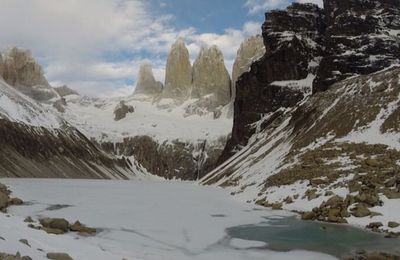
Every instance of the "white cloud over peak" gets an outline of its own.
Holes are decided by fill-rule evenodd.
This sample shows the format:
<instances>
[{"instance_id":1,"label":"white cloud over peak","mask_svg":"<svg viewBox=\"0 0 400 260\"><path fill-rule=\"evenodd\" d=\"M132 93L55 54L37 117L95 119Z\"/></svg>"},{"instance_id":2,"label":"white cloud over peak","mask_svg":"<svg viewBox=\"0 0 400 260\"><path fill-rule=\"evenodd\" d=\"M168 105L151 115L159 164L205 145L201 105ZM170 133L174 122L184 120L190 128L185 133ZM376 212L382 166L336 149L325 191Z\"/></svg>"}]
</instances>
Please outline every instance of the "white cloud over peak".
<instances>
[{"instance_id":1,"label":"white cloud over peak","mask_svg":"<svg viewBox=\"0 0 400 260\"><path fill-rule=\"evenodd\" d=\"M201 46L205 44L218 46L224 53L228 70L230 72L238 47L245 38L260 32L260 24L255 22L248 22L240 29L226 29L223 34L207 33L197 33L195 28L176 29L171 24L175 17L167 14L162 15L153 13L150 1L136 0L28 0L1 0L0 17L0 49L12 46L30 49L35 57L44 65L47 77L52 84L66 84L84 94L93 96L106 95L106 96L130 92L134 89L131 82L135 82L140 63L147 57L151 57L154 72L157 79L163 82L165 71L165 57L171 45L179 35L186 38L192 59L196 57ZM160 6L165 6L166 1L159 1Z\"/></svg>"},{"instance_id":2,"label":"white cloud over peak","mask_svg":"<svg viewBox=\"0 0 400 260\"><path fill-rule=\"evenodd\" d=\"M268 10L279 8L283 8L285 7L292 2L310 3L314 3L319 5L321 8L323 5L323 0L295 0L297 1L289 0L247 0L244 6L248 8L250 14L255 14L261 12L265 12Z\"/></svg>"}]
</instances>

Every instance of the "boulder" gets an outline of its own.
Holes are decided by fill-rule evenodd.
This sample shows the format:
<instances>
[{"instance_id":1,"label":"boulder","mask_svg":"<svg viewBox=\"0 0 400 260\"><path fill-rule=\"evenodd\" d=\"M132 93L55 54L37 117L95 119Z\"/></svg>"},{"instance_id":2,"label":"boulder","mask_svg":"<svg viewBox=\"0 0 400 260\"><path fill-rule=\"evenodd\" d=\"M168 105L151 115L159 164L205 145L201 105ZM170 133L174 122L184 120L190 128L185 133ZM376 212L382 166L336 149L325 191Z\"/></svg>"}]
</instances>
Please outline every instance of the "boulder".
<instances>
[{"instance_id":1,"label":"boulder","mask_svg":"<svg viewBox=\"0 0 400 260\"><path fill-rule=\"evenodd\" d=\"M95 234L98 231L94 228L91 228L86 226L82 224L78 221L75 222L75 223L70 226L70 230L74 232L85 233L91 235Z\"/></svg>"},{"instance_id":2,"label":"boulder","mask_svg":"<svg viewBox=\"0 0 400 260\"><path fill-rule=\"evenodd\" d=\"M21 205L23 204L23 200L22 200L18 198L11 198L9 201L9 205Z\"/></svg>"},{"instance_id":3,"label":"boulder","mask_svg":"<svg viewBox=\"0 0 400 260\"><path fill-rule=\"evenodd\" d=\"M314 220L316 218L316 214L312 211L308 212L305 212L301 214L302 221L303 220Z\"/></svg>"},{"instance_id":4,"label":"boulder","mask_svg":"<svg viewBox=\"0 0 400 260\"><path fill-rule=\"evenodd\" d=\"M48 259L57 260L73 260L73 258L67 254L65 253L50 252L49 253L48 252L46 256Z\"/></svg>"},{"instance_id":5,"label":"boulder","mask_svg":"<svg viewBox=\"0 0 400 260\"><path fill-rule=\"evenodd\" d=\"M276 202L278 203L273 203L272 206L272 210L282 210L282 208L283 204L281 203Z\"/></svg>"},{"instance_id":6,"label":"boulder","mask_svg":"<svg viewBox=\"0 0 400 260\"><path fill-rule=\"evenodd\" d=\"M3 210L8 206L9 196L5 193L1 191L0 192L0 210Z\"/></svg>"},{"instance_id":7,"label":"boulder","mask_svg":"<svg viewBox=\"0 0 400 260\"><path fill-rule=\"evenodd\" d=\"M172 46L167 59L166 71L165 82L165 86L162 94L162 98L170 98L175 100L178 102L182 102L190 96L190 92L192 84L192 67L190 61L190 57L183 38L178 38L176 42Z\"/></svg>"},{"instance_id":8,"label":"boulder","mask_svg":"<svg viewBox=\"0 0 400 260\"><path fill-rule=\"evenodd\" d=\"M341 218L340 211L341 213L340 209L336 208L332 208L328 210L328 221L331 222L335 222L333 223L339 222L340 216Z\"/></svg>"},{"instance_id":9,"label":"boulder","mask_svg":"<svg viewBox=\"0 0 400 260\"><path fill-rule=\"evenodd\" d=\"M44 219L40 219L40 223L44 228L61 230L62 231L65 233L69 231L69 226L70 226L68 221L62 218L42 218Z\"/></svg>"},{"instance_id":10,"label":"boulder","mask_svg":"<svg viewBox=\"0 0 400 260\"><path fill-rule=\"evenodd\" d=\"M389 199L400 199L400 192L396 191L398 190L385 189L384 191L384 195Z\"/></svg>"},{"instance_id":11,"label":"boulder","mask_svg":"<svg viewBox=\"0 0 400 260\"><path fill-rule=\"evenodd\" d=\"M389 222L388 223L388 227L391 228L396 228L400 226L400 224L396 222L392 221L391 221Z\"/></svg>"},{"instance_id":12,"label":"boulder","mask_svg":"<svg viewBox=\"0 0 400 260\"><path fill-rule=\"evenodd\" d=\"M371 229L375 228L379 228L383 226L384 225L380 222L372 222L366 226L367 228Z\"/></svg>"},{"instance_id":13,"label":"boulder","mask_svg":"<svg viewBox=\"0 0 400 260\"><path fill-rule=\"evenodd\" d=\"M361 203L357 203L359 204L356 204L355 208L352 209L352 215L359 218L368 216L372 213L370 211L365 204Z\"/></svg>"},{"instance_id":14,"label":"boulder","mask_svg":"<svg viewBox=\"0 0 400 260\"><path fill-rule=\"evenodd\" d=\"M28 241L27 239L20 239L19 242L26 245L26 246L31 247L31 246Z\"/></svg>"},{"instance_id":15,"label":"boulder","mask_svg":"<svg viewBox=\"0 0 400 260\"><path fill-rule=\"evenodd\" d=\"M24 221L24 222L28 223L32 223L35 221L32 219L33 218L29 216L25 218Z\"/></svg>"},{"instance_id":16,"label":"boulder","mask_svg":"<svg viewBox=\"0 0 400 260\"><path fill-rule=\"evenodd\" d=\"M161 94L163 88L163 84L162 83L155 80L153 73L152 66L150 62L145 62L141 64L139 71L138 80L134 93L134 95L138 94L142 94L152 96L157 96Z\"/></svg>"},{"instance_id":17,"label":"boulder","mask_svg":"<svg viewBox=\"0 0 400 260\"><path fill-rule=\"evenodd\" d=\"M344 199L341 197L337 195L334 196L329 199L328 200L325 204L327 207L336 208L341 207L343 203Z\"/></svg>"}]
</instances>

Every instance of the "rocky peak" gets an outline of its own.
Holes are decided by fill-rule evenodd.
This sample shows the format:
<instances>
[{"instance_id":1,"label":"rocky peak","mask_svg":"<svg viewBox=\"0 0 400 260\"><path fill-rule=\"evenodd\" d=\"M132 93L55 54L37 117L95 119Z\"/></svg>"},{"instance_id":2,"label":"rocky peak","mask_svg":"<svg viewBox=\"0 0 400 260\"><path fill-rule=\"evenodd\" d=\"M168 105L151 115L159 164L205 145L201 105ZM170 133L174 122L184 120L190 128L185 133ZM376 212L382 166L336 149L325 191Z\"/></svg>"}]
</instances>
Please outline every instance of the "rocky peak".
<instances>
[{"instance_id":1,"label":"rocky peak","mask_svg":"<svg viewBox=\"0 0 400 260\"><path fill-rule=\"evenodd\" d=\"M172 46L168 56L166 68L165 87L163 93L163 98L172 98L178 100L184 100L189 97L192 81L192 67L190 61L189 53L183 38L178 38L176 42Z\"/></svg>"},{"instance_id":2,"label":"rocky peak","mask_svg":"<svg viewBox=\"0 0 400 260\"><path fill-rule=\"evenodd\" d=\"M43 68L37 63L28 50L24 50L14 47L3 53L2 72L2 77L7 83L21 91L23 93L39 101L45 101L57 96L56 92L52 89L44 76Z\"/></svg>"},{"instance_id":3,"label":"rocky peak","mask_svg":"<svg viewBox=\"0 0 400 260\"><path fill-rule=\"evenodd\" d=\"M138 81L134 94L143 94L151 96L155 96L160 94L162 90L163 86L161 82L156 81L154 77L151 63L147 62L144 62L140 67L139 71L138 80Z\"/></svg>"},{"instance_id":4,"label":"rocky peak","mask_svg":"<svg viewBox=\"0 0 400 260\"><path fill-rule=\"evenodd\" d=\"M229 104L230 98L230 85L231 83L230 76L225 66L224 59L222 52L219 50L217 46L213 46L209 47L204 47L202 48L198 57L193 65L193 85L192 96L196 98L201 98L208 95L213 94L215 97L215 104L216 106Z\"/></svg>"},{"instance_id":5,"label":"rocky peak","mask_svg":"<svg viewBox=\"0 0 400 260\"><path fill-rule=\"evenodd\" d=\"M241 45L237 53L237 56L234 63L232 73L232 100L234 100L236 95L236 82L241 75L249 70L252 63L262 57L265 53L265 47L261 35L257 35L249 38L244 41Z\"/></svg>"},{"instance_id":6,"label":"rocky peak","mask_svg":"<svg viewBox=\"0 0 400 260\"><path fill-rule=\"evenodd\" d=\"M363 75L373 73L400 61L400 2L397 0L345 0L325 0L324 4L327 28L326 33L326 52L320 66L314 86L314 92L325 90L334 83L349 77L357 75Z\"/></svg>"}]
</instances>

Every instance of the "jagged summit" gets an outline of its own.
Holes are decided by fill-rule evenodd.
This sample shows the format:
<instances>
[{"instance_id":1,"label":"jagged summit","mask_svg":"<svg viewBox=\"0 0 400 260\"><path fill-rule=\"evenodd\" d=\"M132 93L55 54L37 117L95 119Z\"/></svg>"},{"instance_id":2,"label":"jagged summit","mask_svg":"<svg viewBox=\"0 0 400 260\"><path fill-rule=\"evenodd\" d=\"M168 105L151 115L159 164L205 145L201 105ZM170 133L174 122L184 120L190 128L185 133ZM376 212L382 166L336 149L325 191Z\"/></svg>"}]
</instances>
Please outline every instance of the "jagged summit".
<instances>
[{"instance_id":1,"label":"jagged summit","mask_svg":"<svg viewBox=\"0 0 400 260\"><path fill-rule=\"evenodd\" d=\"M167 60L165 82L165 87L162 96L164 98L170 98L182 101L189 98L192 81L192 65L191 67L189 52L186 46L184 39L180 37L176 41L172 46L169 53Z\"/></svg>"},{"instance_id":2,"label":"jagged summit","mask_svg":"<svg viewBox=\"0 0 400 260\"><path fill-rule=\"evenodd\" d=\"M241 45L237 53L237 56L234 63L232 71L232 100L234 100L236 96L236 82L241 75L249 70L252 63L263 56L265 53L265 47L261 35L256 35L258 36L253 36L245 40Z\"/></svg>"},{"instance_id":3,"label":"jagged summit","mask_svg":"<svg viewBox=\"0 0 400 260\"><path fill-rule=\"evenodd\" d=\"M2 53L2 62L0 59L0 67L1 77L10 85L16 88L26 95L40 101L45 101L58 96L57 94L52 88L44 76L44 73L42 68L32 56L30 51L13 47Z\"/></svg>"},{"instance_id":4,"label":"jagged summit","mask_svg":"<svg viewBox=\"0 0 400 260\"><path fill-rule=\"evenodd\" d=\"M134 94L142 94L152 96L156 96L160 94L162 92L163 86L161 82L156 81L154 77L151 63L146 61L147 62L142 63L140 67L138 77L138 81Z\"/></svg>"},{"instance_id":5,"label":"jagged summit","mask_svg":"<svg viewBox=\"0 0 400 260\"><path fill-rule=\"evenodd\" d=\"M215 45L210 47L203 46L196 60L193 65L193 84L192 97L201 98L211 94L215 97L214 101L216 106L229 104L230 98L230 85L231 83L230 76L225 66L224 59L222 52Z\"/></svg>"}]
</instances>

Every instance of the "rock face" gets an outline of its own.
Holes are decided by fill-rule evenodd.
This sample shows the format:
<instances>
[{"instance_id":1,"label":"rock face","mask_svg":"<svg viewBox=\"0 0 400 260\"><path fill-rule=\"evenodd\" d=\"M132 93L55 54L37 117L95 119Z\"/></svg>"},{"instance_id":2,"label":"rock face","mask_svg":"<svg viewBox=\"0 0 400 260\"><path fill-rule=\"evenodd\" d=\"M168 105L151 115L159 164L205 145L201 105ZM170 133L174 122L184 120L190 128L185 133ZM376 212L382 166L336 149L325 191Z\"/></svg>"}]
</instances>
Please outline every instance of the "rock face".
<instances>
[{"instance_id":1,"label":"rock face","mask_svg":"<svg viewBox=\"0 0 400 260\"><path fill-rule=\"evenodd\" d=\"M181 142L177 140L163 143L159 143L148 136L137 136L132 138L127 138L121 143L102 143L101 145L104 150L117 155L132 156L149 172L164 178L169 179L176 178L186 180L196 180L202 177L216 166L217 161L227 140L224 138L213 143L209 143L200 140L196 143L188 142Z\"/></svg>"},{"instance_id":2,"label":"rock face","mask_svg":"<svg viewBox=\"0 0 400 260\"><path fill-rule=\"evenodd\" d=\"M52 89L44 76L43 69L34 59L29 51L19 49L14 47L3 54L2 77L8 84L14 87L23 93L39 101L45 101L57 96L57 93Z\"/></svg>"},{"instance_id":3,"label":"rock face","mask_svg":"<svg viewBox=\"0 0 400 260\"><path fill-rule=\"evenodd\" d=\"M266 52L264 56L251 65L251 72L244 73L236 83L236 97L234 107L234 124L231 138L220 161L227 160L237 148L245 145L255 129L252 124L260 120L262 115L275 111L282 107L292 107L305 96L301 90L285 86L273 84L278 81L301 80L306 78L315 71L316 57L321 56L323 39L320 37L324 30L324 13L317 5L309 4L300 4L294 3L284 11L272 11L266 14L266 20L263 26L263 36Z\"/></svg>"},{"instance_id":4,"label":"rock face","mask_svg":"<svg viewBox=\"0 0 400 260\"><path fill-rule=\"evenodd\" d=\"M230 76L225 67L223 53L215 46L210 47L204 47L202 48L198 57L193 65L193 84L192 97L197 98L201 98L210 95L214 95L215 106L225 105L229 103L231 97L230 94L230 87L231 83Z\"/></svg>"},{"instance_id":5,"label":"rock face","mask_svg":"<svg viewBox=\"0 0 400 260\"><path fill-rule=\"evenodd\" d=\"M190 61L189 53L186 47L185 42L183 38L179 38L172 46L168 56L166 68L165 87L162 95L164 99L165 98L170 98L174 99L178 101L182 101L188 98L190 94L190 90L192 85L192 67Z\"/></svg>"},{"instance_id":6,"label":"rock face","mask_svg":"<svg viewBox=\"0 0 400 260\"><path fill-rule=\"evenodd\" d=\"M324 0L327 30L325 35L326 39L326 52L322 60L314 86L314 92L325 90L334 83L349 77L359 74L363 75L373 73L400 61L400 2L395 0L366 1L362 0Z\"/></svg>"},{"instance_id":7,"label":"rock face","mask_svg":"<svg viewBox=\"0 0 400 260\"><path fill-rule=\"evenodd\" d=\"M157 96L161 94L163 88L163 84L160 82L156 81L153 74L152 67L151 63L147 62L144 62L140 67L139 71L138 80L134 94L142 94L152 96Z\"/></svg>"},{"instance_id":8,"label":"rock face","mask_svg":"<svg viewBox=\"0 0 400 260\"><path fill-rule=\"evenodd\" d=\"M254 132L255 128L254 123L260 120L261 115L294 105L304 97L297 87L290 87L294 81L303 79L312 82L313 93L326 90L334 83L352 76L369 74L400 62L400 2L391 0L376 1L350 0L326 0L324 4L324 11L315 5L294 3L283 11L272 11L266 14L266 20L262 28L264 43L267 52L263 57L251 65L251 72L243 74L236 83L237 88L234 109L234 124L232 136L220 161L227 159L236 148L246 145L249 138Z\"/></svg>"},{"instance_id":9,"label":"rock face","mask_svg":"<svg viewBox=\"0 0 400 260\"><path fill-rule=\"evenodd\" d=\"M252 63L262 57L265 53L265 48L264 44L263 39L260 35L257 35L245 40L241 45L237 53L237 56L234 63L232 71L232 100L234 100L236 96L236 83L239 78L243 73L247 72L250 68Z\"/></svg>"}]
</instances>

